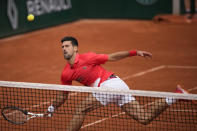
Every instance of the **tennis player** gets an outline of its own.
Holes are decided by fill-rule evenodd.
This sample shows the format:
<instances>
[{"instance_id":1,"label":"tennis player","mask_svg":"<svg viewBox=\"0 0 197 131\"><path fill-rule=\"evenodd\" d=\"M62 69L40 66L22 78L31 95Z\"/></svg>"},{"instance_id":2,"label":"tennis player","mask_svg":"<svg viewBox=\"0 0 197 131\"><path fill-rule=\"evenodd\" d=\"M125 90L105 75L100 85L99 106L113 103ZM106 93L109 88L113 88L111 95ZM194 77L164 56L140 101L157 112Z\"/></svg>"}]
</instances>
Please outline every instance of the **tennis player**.
<instances>
[{"instance_id":1,"label":"tennis player","mask_svg":"<svg viewBox=\"0 0 197 131\"><path fill-rule=\"evenodd\" d=\"M146 58L151 58L152 54L148 52L144 51L123 51L110 54L98 54L91 52L83 54L78 54L78 41L73 37L66 36L61 40L62 44L62 48L65 60L68 62L64 68L61 77L61 81L63 85L71 85L73 80L75 80L81 83L86 86L105 88L109 88L111 90L130 90L126 83L117 76L112 72L106 70L100 65L110 61L117 61L128 57L139 56ZM151 111L145 111L144 107L140 105L132 95L105 95L102 93L91 93L86 99L81 101L81 102L76 109L75 113L72 119L67 127L67 131L78 131L81 127L85 118L85 117L88 112L100 107L105 106L110 103L114 103L118 105L122 110L132 118L139 122L143 124L148 124L172 104L176 102L176 100L171 98L162 99L156 100L154 104L148 109ZM48 108L48 112L53 113L57 108L63 104L65 100L67 100L69 92L64 92L58 96L57 100L53 102L53 105ZM180 88L176 91L182 93L185 91Z\"/></svg>"}]
</instances>

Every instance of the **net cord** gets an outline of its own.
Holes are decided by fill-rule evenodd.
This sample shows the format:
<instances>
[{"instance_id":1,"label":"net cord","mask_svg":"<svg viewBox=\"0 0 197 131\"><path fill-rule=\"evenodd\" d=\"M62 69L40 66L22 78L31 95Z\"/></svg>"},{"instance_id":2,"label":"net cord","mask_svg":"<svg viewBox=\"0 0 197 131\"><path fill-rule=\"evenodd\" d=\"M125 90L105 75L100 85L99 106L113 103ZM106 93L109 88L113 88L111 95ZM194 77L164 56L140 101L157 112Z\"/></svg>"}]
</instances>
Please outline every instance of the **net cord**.
<instances>
[{"instance_id":1,"label":"net cord","mask_svg":"<svg viewBox=\"0 0 197 131\"><path fill-rule=\"evenodd\" d=\"M131 94L134 96L145 96L150 97L165 98L170 97L178 99L184 99L193 100L197 100L197 94L185 94L166 92L151 91L137 90L131 90L127 91L123 90L110 90L106 88L93 87L81 86L76 86L52 84L34 83L27 82L23 82L5 81L0 81L0 87L7 87L24 88L28 88L48 90L68 91L75 92L85 92L98 93L115 94L120 95Z\"/></svg>"}]
</instances>

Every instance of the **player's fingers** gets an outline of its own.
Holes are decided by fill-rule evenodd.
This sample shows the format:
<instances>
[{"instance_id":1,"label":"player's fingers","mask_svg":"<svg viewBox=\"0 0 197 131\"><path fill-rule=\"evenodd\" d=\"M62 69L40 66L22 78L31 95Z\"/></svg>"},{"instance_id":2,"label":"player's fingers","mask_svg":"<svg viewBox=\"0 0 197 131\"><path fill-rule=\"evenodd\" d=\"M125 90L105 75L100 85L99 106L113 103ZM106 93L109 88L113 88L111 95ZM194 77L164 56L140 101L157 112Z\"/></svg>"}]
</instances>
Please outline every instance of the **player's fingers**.
<instances>
[{"instance_id":1,"label":"player's fingers","mask_svg":"<svg viewBox=\"0 0 197 131\"><path fill-rule=\"evenodd\" d=\"M146 58L152 58L152 54L148 53L143 56Z\"/></svg>"},{"instance_id":2,"label":"player's fingers","mask_svg":"<svg viewBox=\"0 0 197 131\"><path fill-rule=\"evenodd\" d=\"M144 51L138 51L138 56L141 56L147 58L152 58L152 54L148 52Z\"/></svg>"},{"instance_id":3,"label":"player's fingers","mask_svg":"<svg viewBox=\"0 0 197 131\"><path fill-rule=\"evenodd\" d=\"M150 58L151 60L152 56L145 56L145 58Z\"/></svg>"},{"instance_id":4,"label":"player's fingers","mask_svg":"<svg viewBox=\"0 0 197 131\"><path fill-rule=\"evenodd\" d=\"M148 52L147 51L146 56L151 57L152 57L152 54Z\"/></svg>"}]
</instances>

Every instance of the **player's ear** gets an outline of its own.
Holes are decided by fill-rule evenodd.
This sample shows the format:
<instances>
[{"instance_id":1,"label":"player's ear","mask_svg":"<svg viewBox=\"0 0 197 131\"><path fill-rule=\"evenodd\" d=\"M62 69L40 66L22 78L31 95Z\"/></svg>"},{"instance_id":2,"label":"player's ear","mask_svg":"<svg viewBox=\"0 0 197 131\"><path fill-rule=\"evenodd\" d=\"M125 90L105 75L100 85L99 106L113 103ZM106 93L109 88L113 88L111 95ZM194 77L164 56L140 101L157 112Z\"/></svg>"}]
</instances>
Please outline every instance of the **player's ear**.
<instances>
[{"instance_id":1,"label":"player's ear","mask_svg":"<svg viewBox=\"0 0 197 131\"><path fill-rule=\"evenodd\" d=\"M74 46L74 51L78 52L78 47L76 46Z\"/></svg>"}]
</instances>

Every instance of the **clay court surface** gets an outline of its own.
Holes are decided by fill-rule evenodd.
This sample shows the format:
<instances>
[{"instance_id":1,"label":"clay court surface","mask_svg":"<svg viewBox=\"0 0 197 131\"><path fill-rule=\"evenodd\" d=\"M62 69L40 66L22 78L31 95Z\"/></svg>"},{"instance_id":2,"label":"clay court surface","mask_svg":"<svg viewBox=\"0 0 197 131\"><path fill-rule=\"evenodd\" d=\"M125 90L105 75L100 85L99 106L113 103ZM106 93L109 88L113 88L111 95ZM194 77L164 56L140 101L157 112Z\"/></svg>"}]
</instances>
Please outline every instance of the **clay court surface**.
<instances>
[{"instance_id":1,"label":"clay court surface","mask_svg":"<svg viewBox=\"0 0 197 131\"><path fill-rule=\"evenodd\" d=\"M197 23L161 23L150 21L124 20L87 20L85 19L57 26L7 38L0 40L0 80L26 82L58 84L60 83L60 78L61 72L66 62L63 57L60 40L63 36L73 36L77 38L79 42L79 53L92 52L109 54L117 51L132 50L143 50L151 52L153 55L153 59L145 59L141 57L135 57L129 58L116 62L109 62L102 66L113 72L124 80L132 88L130 89L173 92L177 84L181 84L192 93L197 94ZM81 85L75 82L74 81L73 85Z\"/></svg>"}]
</instances>

